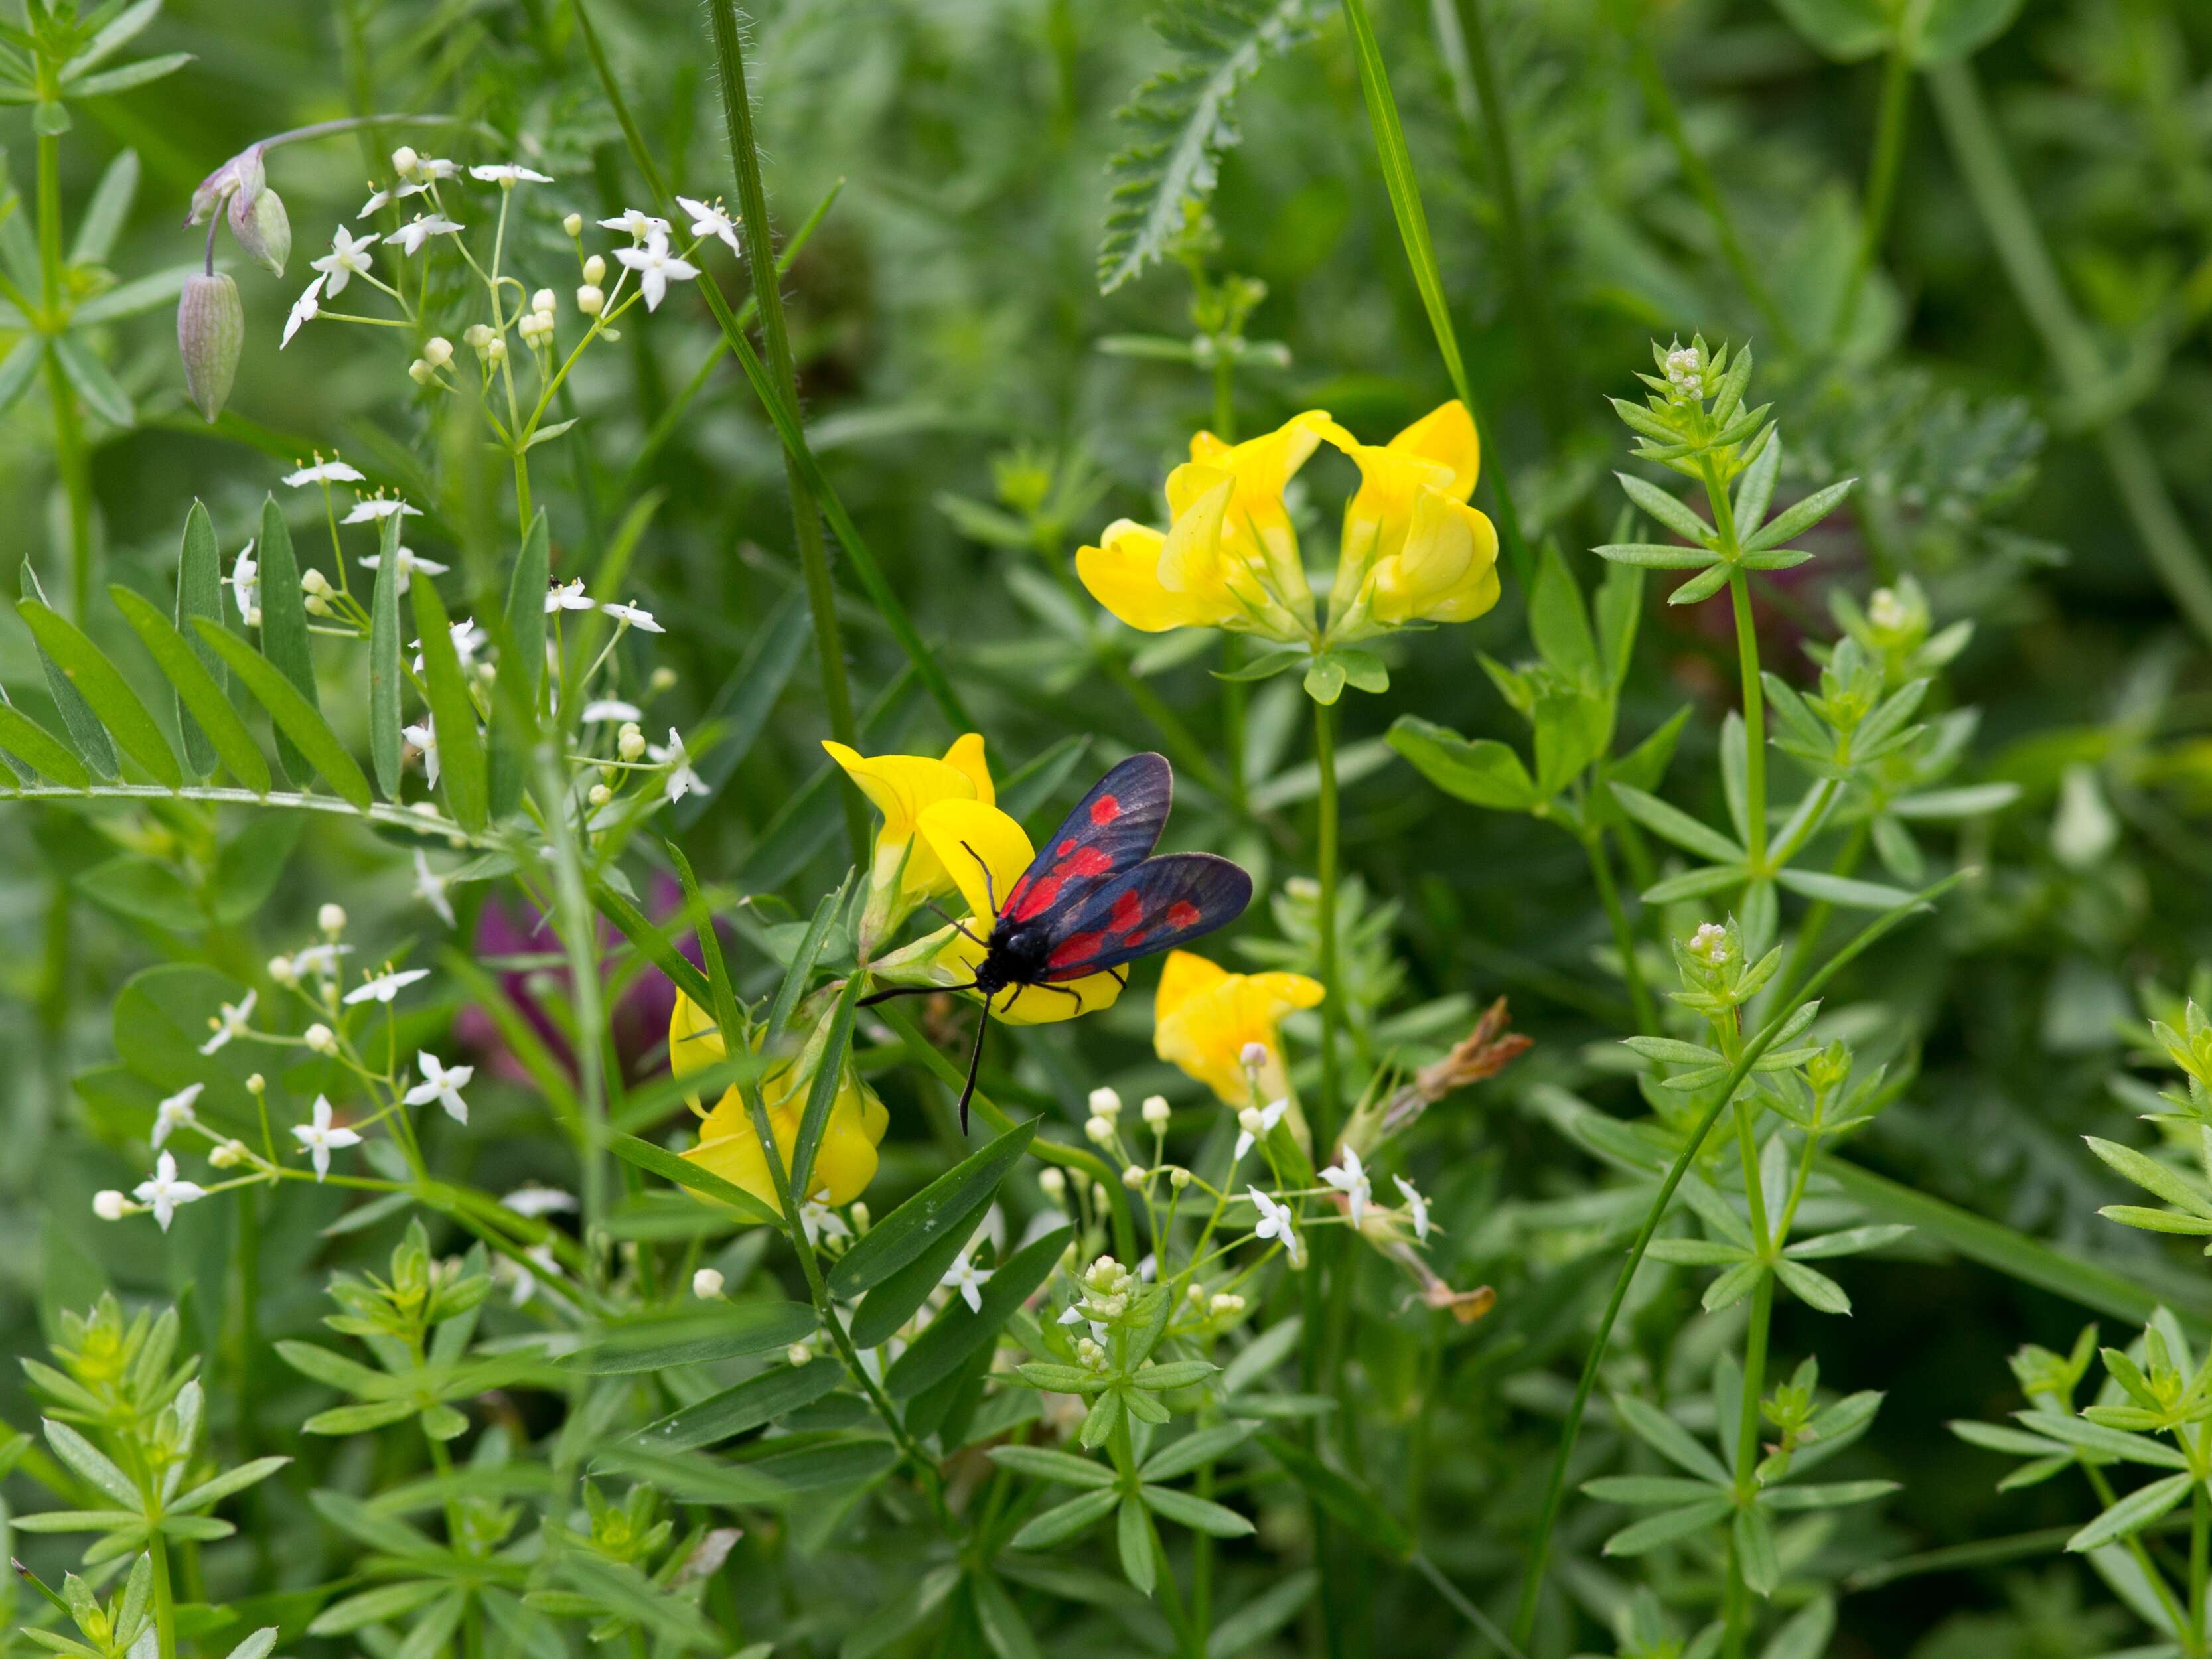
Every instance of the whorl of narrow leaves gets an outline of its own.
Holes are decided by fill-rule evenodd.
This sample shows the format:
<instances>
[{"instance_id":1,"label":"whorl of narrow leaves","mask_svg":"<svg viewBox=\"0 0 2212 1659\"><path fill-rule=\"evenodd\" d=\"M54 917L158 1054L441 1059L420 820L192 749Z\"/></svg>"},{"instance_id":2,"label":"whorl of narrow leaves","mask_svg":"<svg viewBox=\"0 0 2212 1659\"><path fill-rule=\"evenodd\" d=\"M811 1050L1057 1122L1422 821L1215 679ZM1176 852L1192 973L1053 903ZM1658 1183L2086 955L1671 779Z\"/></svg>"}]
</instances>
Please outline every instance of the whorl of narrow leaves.
<instances>
[{"instance_id":1,"label":"whorl of narrow leaves","mask_svg":"<svg viewBox=\"0 0 2212 1659\"><path fill-rule=\"evenodd\" d=\"M1151 21L1177 58L1143 83L1117 116L1133 139L1108 162L1111 189L1097 270L1102 292L1111 292L1160 257L1183 226L1185 204L1206 202L1217 183L1218 155L1240 140L1231 113L1236 96L1268 58L1285 55L1313 35L1315 0L1170 0Z\"/></svg>"}]
</instances>

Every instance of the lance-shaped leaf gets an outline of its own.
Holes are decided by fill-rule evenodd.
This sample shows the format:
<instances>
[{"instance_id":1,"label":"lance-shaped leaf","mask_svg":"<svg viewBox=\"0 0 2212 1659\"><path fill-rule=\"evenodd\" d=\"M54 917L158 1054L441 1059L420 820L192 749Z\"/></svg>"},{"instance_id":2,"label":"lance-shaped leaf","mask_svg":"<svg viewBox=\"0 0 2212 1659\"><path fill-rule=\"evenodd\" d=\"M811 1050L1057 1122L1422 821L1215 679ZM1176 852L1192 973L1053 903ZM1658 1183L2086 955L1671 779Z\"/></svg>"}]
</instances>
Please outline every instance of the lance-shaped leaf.
<instances>
[{"instance_id":1,"label":"lance-shaped leaf","mask_svg":"<svg viewBox=\"0 0 2212 1659\"><path fill-rule=\"evenodd\" d=\"M326 781L336 793L359 810L367 811L373 799L368 779L314 705L274 662L242 640L206 619L197 618L193 625L268 712L277 728L281 757L287 744L300 763L296 776L304 781L310 768Z\"/></svg>"},{"instance_id":2,"label":"lance-shaped leaf","mask_svg":"<svg viewBox=\"0 0 2212 1659\"><path fill-rule=\"evenodd\" d=\"M368 710L371 752L378 788L386 800L398 800L400 793L403 745L401 696L403 687L398 603L399 571L398 544L401 515L393 513L380 524L380 551L370 607Z\"/></svg>"},{"instance_id":3,"label":"lance-shaped leaf","mask_svg":"<svg viewBox=\"0 0 2212 1659\"><path fill-rule=\"evenodd\" d=\"M893 1364L884 1378L885 1391L896 1399L911 1397L951 1373L970 1353L995 1337L1000 1328L1049 1273L1070 1240L1070 1230L1061 1227L1035 1240L995 1267L980 1295L980 1309L971 1310L963 1304L951 1304L938 1316Z\"/></svg>"},{"instance_id":4,"label":"lance-shaped leaf","mask_svg":"<svg viewBox=\"0 0 2212 1659\"><path fill-rule=\"evenodd\" d=\"M43 602L28 599L19 601L16 609L44 652L65 676L115 744L157 781L171 788L181 787L184 778L174 755L147 709L112 662L86 635Z\"/></svg>"},{"instance_id":5,"label":"lance-shaped leaf","mask_svg":"<svg viewBox=\"0 0 2212 1659\"><path fill-rule=\"evenodd\" d=\"M449 811L464 831L480 832L489 821L489 782L484 744L477 726L476 709L453 641L448 613L433 583L425 576L413 581L410 590L422 651L441 768L441 783Z\"/></svg>"},{"instance_id":6,"label":"lance-shaped leaf","mask_svg":"<svg viewBox=\"0 0 2212 1659\"><path fill-rule=\"evenodd\" d=\"M185 628L191 617L222 617L222 594L219 546L210 516L202 503L196 499L187 514L181 541L174 612L174 629ZM137 630L178 690L178 719L188 759L196 775L204 779L220 757L177 677L142 626ZM186 647L224 695L227 709L228 672L219 658L204 645L187 643ZM265 781L257 787L263 793L269 787Z\"/></svg>"},{"instance_id":7,"label":"lance-shaped leaf","mask_svg":"<svg viewBox=\"0 0 2212 1659\"><path fill-rule=\"evenodd\" d=\"M266 761L216 677L210 673L200 653L149 599L118 583L109 589L113 602L176 691L180 726L189 754L204 750L211 763L217 758L239 782L258 793L267 793L273 781ZM204 777L210 768L194 760L194 769ZM227 678L228 670L209 652Z\"/></svg>"},{"instance_id":8,"label":"lance-shaped leaf","mask_svg":"<svg viewBox=\"0 0 2212 1659\"><path fill-rule=\"evenodd\" d=\"M307 616L291 532L272 494L264 497L258 542L261 653L311 710L320 715ZM277 720L277 757L288 775L304 787L312 771L320 773L342 795L347 793L294 734L251 678L242 674L254 695ZM235 671L238 660L210 638L210 641Z\"/></svg>"}]
</instances>

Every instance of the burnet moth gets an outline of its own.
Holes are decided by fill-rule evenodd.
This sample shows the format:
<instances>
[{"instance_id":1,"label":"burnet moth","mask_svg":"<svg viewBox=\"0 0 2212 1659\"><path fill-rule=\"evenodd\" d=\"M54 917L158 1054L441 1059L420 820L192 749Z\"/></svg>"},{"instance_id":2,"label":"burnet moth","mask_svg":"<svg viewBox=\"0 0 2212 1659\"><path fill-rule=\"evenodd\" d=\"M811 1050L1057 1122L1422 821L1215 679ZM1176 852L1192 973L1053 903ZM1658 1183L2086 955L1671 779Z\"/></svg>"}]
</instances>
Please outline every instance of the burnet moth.
<instances>
[{"instance_id":1,"label":"burnet moth","mask_svg":"<svg viewBox=\"0 0 2212 1659\"><path fill-rule=\"evenodd\" d=\"M1119 763L1073 810L1001 901L992 893L993 926L981 944L986 953L969 984L946 988L899 987L862 998L861 1006L945 989L977 991L985 1000L959 1104L964 1133L994 998L1012 988L1006 1008L1031 992L1074 998L1081 1012L1082 995L1066 982L1107 972L1126 985L1123 964L1194 939L1237 920L1251 900L1251 878L1228 859L1201 852L1152 855L1173 801L1173 772L1164 756L1146 751Z\"/></svg>"}]
</instances>

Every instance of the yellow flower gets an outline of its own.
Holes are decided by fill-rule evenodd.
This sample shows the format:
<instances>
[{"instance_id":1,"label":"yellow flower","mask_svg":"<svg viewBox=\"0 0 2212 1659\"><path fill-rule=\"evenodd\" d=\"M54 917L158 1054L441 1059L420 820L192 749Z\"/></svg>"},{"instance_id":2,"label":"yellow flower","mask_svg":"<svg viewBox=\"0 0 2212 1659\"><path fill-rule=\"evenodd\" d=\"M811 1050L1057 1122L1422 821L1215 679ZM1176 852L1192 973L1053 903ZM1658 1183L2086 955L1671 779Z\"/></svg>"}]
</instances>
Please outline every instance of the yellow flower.
<instances>
[{"instance_id":1,"label":"yellow flower","mask_svg":"<svg viewBox=\"0 0 2212 1659\"><path fill-rule=\"evenodd\" d=\"M1213 1090L1219 1100L1234 1107L1268 1103L1291 1092L1278 1034L1281 1019L1292 1011L1317 1006L1325 994L1322 984L1307 976L1289 972L1233 973L1194 953L1176 950L1166 957L1155 1000L1155 1044L1157 1054ZM1245 1048L1254 1043L1265 1052L1255 1079L1245 1066Z\"/></svg>"},{"instance_id":2,"label":"yellow flower","mask_svg":"<svg viewBox=\"0 0 2212 1659\"><path fill-rule=\"evenodd\" d=\"M1232 447L1203 431L1191 441L1192 460L1172 471L1165 484L1170 528L1164 533L1123 519L1107 527L1100 544L1079 550L1078 573L1094 598L1122 622L1145 631L1161 632L1180 627L1220 627L1289 641L1310 635L1313 605L1282 491L1332 424L1325 414L1315 411L1298 416L1273 434Z\"/></svg>"},{"instance_id":3,"label":"yellow flower","mask_svg":"<svg viewBox=\"0 0 2212 1659\"><path fill-rule=\"evenodd\" d=\"M814 1196L834 1206L849 1203L866 1188L878 1167L877 1148L887 1128L889 1113L874 1093L848 1065L832 1103L813 1164ZM773 1210L778 1208L773 1178L741 1092L732 1085L702 1117L698 1144L681 1155L742 1188ZM827 1022L793 1063L769 1075L761 1084L763 1103L787 1176L805 1104L827 1042ZM726 1046L710 1016L679 992L669 1032L671 1068L678 1078L694 1073L724 1059Z\"/></svg>"},{"instance_id":4,"label":"yellow flower","mask_svg":"<svg viewBox=\"0 0 2212 1659\"><path fill-rule=\"evenodd\" d=\"M1386 446L1364 446L1332 422L1321 434L1352 458L1360 469L1362 483L1346 509L1329 606L1330 637L1341 642L1412 622L1464 622L1485 613L1499 598L1496 533L1486 516L1468 506L1479 469L1479 440L1465 407L1454 400L1406 428Z\"/></svg>"},{"instance_id":5,"label":"yellow flower","mask_svg":"<svg viewBox=\"0 0 2212 1659\"><path fill-rule=\"evenodd\" d=\"M916 947L929 963L929 979L951 989L972 981L986 954L983 943L995 923L998 902L1009 893L1035 857L1031 843L1019 823L994 805L977 800L946 799L926 807L918 817L921 833L956 882L971 913L960 927L948 928ZM1113 973L1088 975L1056 987L1010 986L995 996L988 1005L996 1018L1018 1025L1054 1023L1111 1006L1123 986Z\"/></svg>"},{"instance_id":6,"label":"yellow flower","mask_svg":"<svg viewBox=\"0 0 2212 1659\"><path fill-rule=\"evenodd\" d=\"M921 902L953 890L954 884L944 865L915 832L918 815L939 799L969 799L989 805L995 799L981 734L970 732L956 740L941 760L895 754L866 758L844 744L825 741L822 746L868 798L883 818L871 865L869 896L862 923L863 946L886 939Z\"/></svg>"}]
</instances>

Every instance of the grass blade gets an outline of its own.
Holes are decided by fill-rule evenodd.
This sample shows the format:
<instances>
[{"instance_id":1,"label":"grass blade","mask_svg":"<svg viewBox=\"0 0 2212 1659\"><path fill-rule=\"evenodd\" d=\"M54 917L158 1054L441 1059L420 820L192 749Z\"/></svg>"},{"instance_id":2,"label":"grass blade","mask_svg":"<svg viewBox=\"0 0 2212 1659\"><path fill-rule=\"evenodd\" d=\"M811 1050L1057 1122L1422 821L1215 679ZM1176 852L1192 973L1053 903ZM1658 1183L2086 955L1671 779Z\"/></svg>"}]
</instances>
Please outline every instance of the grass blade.
<instances>
[{"instance_id":1,"label":"grass blade","mask_svg":"<svg viewBox=\"0 0 2212 1659\"><path fill-rule=\"evenodd\" d=\"M791 1161L793 1189L805 1198L814 1191L811 1179L818 1147L842 1079L851 1039L858 994L866 976L856 972L848 977L835 1007L823 1048L794 1140Z\"/></svg>"},{"instance_id":2,"label":"grass blade","mask_svg":"<svg viewBox=\"0 0 2212 1659\"><path fill-rule=\"evenodd\" d=\"M979 1209L1028 1148L1036 1130L1035 1119L1018 1123L930 1184L872 1227L836 1264L829 1277L830 1289L838 1297L850 1299L875 1286L917 1257L957 1220Z\"/></svg>"},{"instance_id":3,"label":"grass blade","mask_svg":"<svg viewBox=\"0 0 2212 1659\"><path fill-rule=\"evenodd\" d=\"M42 649L58 665L118 746L157 781L173 789L182 787L185 780L173 752L154 720L113 663L75 625L39 600L19 600L16 609Z\"/></svg>"},{"instance_id":4,"label":"grass blade","mask_svg":"<svg viewBox=\"0 0 2212 1659\"><path fill-rule=\"evenodd\" d=\"M113 602L176 691L180 726L185 732L188 751L196 741L210 756L210 766L199 770L204 778L216 758L242 784L259 794L267 794L273 781L268 764L222 685L204 663L200 653L152 603L134 591L118 584L109 588Z\"/></svg>"}]
</instances>

